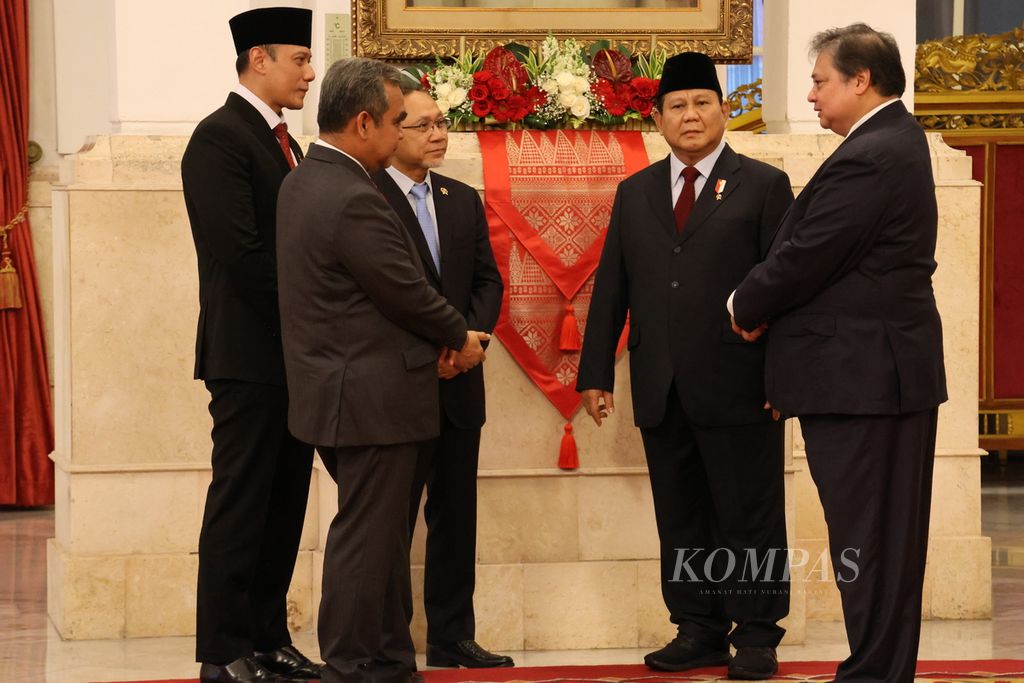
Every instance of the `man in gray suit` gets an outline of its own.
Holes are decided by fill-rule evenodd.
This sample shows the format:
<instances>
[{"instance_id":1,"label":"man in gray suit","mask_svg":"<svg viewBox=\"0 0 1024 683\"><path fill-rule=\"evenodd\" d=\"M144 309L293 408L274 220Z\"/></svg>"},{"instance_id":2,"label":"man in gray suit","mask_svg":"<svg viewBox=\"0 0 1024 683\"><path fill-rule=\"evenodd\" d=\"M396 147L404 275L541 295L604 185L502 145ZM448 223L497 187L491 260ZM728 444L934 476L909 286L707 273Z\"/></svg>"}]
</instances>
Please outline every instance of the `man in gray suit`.
<instances>
[{"instance_id":1,"label":"man in gray suit","mask_svg":"<svg viewBox=\"0 0 1024 683\"><path fill-rule=\"evenodd\" d=\"M311 145L305 163L282 184L278 205L278 275L286 376L290 393L289 428L297 438L316 445L327 469L338 483L338 512L330 527L324 559L324 580L318 628L321 654L326 662L323 683L409 680L416 666L407 619L410 603L408 503L420 443L439 435L437 363L440 348L458 349L460 366L474 367L484 358L481 342L489 336L468 330L463 316L427 283L415 244L368 174L385 168L401 137L405 114L398 70L374 60L350 59L333 64L323 81L318 117L321 138Z\"/></svg>"}]
</instances>

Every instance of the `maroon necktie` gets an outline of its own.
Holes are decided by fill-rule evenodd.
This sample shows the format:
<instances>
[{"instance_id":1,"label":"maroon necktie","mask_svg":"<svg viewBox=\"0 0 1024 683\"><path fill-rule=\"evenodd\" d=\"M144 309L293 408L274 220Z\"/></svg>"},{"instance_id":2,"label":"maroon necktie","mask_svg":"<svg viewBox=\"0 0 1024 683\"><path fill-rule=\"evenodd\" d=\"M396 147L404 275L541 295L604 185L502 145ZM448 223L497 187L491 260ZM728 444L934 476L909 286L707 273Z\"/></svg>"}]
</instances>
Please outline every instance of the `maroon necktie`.
<instances>
[{"instance_id":1,"label":"maroon necktie","mask_svg":"<svg viewBox=\"0 0 1024 683\"><path fill-rule=\"evenodd\" d=\"M675 221L676 225L677 233L681 233L685 226L695 202L695 181L700 174L698 170L692 166L687 166L682 170L681 174L684 180L684 184L674 208Z\"/></svg>"},{"instance_id":2,"label":"maroon necktie","mask_svg":"<svg viewBox=\"0 0 1024 683\"><path fill-rule=\"evenodd\" d=\"M290 144L287 129L287 124L283 122L272 128L290 168L294 169L296 164L290 148Z\"/></svg>"}]
</instances>

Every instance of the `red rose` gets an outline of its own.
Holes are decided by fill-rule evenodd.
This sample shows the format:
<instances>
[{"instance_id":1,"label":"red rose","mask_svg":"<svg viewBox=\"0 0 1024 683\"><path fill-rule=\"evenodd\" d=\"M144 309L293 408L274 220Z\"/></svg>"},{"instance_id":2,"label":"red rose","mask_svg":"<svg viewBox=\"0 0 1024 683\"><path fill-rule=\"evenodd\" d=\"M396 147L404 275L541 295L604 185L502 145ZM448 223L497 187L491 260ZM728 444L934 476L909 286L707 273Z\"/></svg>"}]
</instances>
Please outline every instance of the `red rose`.
<instances>
[{"instance_id":1,"label":"red rose","mask_svg":"<svg viewBox=\"0 0 1024 683\"><path fill-rule=\"evenodd\" d=\"M485 117L492 112L492 102L488 99L482 99L473 102L472 109L473 114L478 117Z\"/></svg>"},{"instance_id":2,"label":"red rose","mask_svg":"<svg viewBox=\"0 0 1024 683\"><path fill-rule=\"evenodd\" d=\"M510 100L506 99L505 100L495 101L493 104L492 114L497 122L505 122L509 121L511 117L510 104Z\"/></svg>"},{"instance_id":3,"label":"red rose","mask_svg":"<svg viewBox=\"0 0 1024 683\"><path fill-rule=\"evenodd\" d=\"M429 91L431 86L429 82L427 73L423 73L421 76L420 83L425 90Z\"/></svg>"},{"instance_id":4,"label":"red rose","mask_svg":"<svg viewBox=\"0 0 1024 683\"><path fill-rule=\"evenodd\" d=\"M493 74L491 72L484 70L473 73L474 84L484 84L492 78L493 78Z\"/></svg>"},{"instance_id":5,"label":"red rose","mask_svg":"<svg viewBox=\"0 0 1024 683\"><path fill-rule=\"evenodd\" d=\"M647 98L635 97L631 103L631 107L639 113L645 118L649 116L653 108L653 101Z\"/></svg>"},{"instance_id":6,"label":"red rose","mask_svg":"<svg viewBox=\"0 0 1024 683\"><path fill-rule=\"evenodd\" d=\"M628 102L636 95L635 90L631 83L632 82L619 82L614 84L614 89L616 97L625 101Z\"/></svg>"},{"instance_id":7,"label":"red rose","mask_svg":"<svg viewBox=\"0 0 1024 683\"><path fill-rule=\"evenodd\" d=\"M530 109L526 97L519 95L512 95L507 100L509 112L509 119L513 121L520 121L529 113Z\"/></svg>"},{"instance_id":8,"label":"red rose","mask_svg":"<svg viewBox=\"0 0 1024 683\"><path fill-rule=\"evenodd\" d=\"M637 95L642 98L653 99L657 94L659 83L658 79L653 79L638 77L631 80L631 83Z\"/></svg>"},{"instance_id":9,"label":"red rose","mask_svg":"<svg viewBox=\"0 0 1024 683\"><path fill-rule=\"evenodd\" d=\"M512 94L509 88L500 78L492 77L487 83L487 87L489 88L492 98L499 101L507 99Z\"/></svg>"},{"instance_id":10,"label":"red rose","mask_svg":"<svg viewBox=\"0 0 1024 683\"><path fill-rule=\"evenodd\" d=\"M469 90L468 97L474 101L478 101L487 99L489 92L485 85L475 85Z\"/></svg>"}]
</instances>

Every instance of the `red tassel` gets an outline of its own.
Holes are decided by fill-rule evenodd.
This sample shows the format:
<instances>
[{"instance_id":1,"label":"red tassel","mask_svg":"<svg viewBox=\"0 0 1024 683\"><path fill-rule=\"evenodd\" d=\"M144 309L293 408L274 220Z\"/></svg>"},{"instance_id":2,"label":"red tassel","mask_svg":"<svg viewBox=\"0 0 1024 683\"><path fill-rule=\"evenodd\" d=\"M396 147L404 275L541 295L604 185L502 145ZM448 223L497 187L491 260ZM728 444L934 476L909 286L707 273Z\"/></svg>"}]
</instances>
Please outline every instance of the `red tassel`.
<instances>
[{"instance_id":1,"label":"red tassel","mask_svg":"<svg viewBox=\"0 0 1024 683\"><path fill-rule=\"evenodd\" d=\"M572 424L567 422L564 427L565 432L562 439L561 444L558 465L559 469L570 470L577 469L579 465L578 453L576 443L572 433L573 429Z\"/></svg>"},{"instance_id":2,"label":"red tassel","mask_svg":"<svg viewBox=\"0 0 1024 683\"><path fill-rule=\"evenodd\" d=\"M572 352L581 350L581 341L579 331L571 302L566 304L566 314L562 321L560 337L559 350L566 352Z\"/></svg>"}]
</instances>

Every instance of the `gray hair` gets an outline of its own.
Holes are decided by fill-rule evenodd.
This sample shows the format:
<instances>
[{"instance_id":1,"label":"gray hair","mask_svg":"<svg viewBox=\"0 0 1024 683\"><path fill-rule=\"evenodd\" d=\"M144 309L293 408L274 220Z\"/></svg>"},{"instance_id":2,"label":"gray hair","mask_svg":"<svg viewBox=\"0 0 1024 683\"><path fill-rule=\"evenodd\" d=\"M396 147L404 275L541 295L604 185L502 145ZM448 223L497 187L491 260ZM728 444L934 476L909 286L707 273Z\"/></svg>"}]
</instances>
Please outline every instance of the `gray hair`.
<instances>
[{"instance_id":1,"label":"gray hair","mask_svg":"<svg viewBox=\"0 0 1024 683\"><path fill-rule=\"evenodd\" d=\"M364 58L351 58L340 60L331 65L322 81L317 119L320 132L339 132L362 111L366 111L379 126L389 105L387 94L384 87L385 81L401 88L403 79L399 70L392 66L376 60Z\"/></svg>"}]
</instances>

